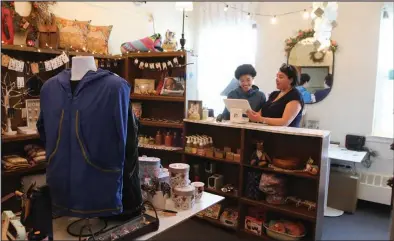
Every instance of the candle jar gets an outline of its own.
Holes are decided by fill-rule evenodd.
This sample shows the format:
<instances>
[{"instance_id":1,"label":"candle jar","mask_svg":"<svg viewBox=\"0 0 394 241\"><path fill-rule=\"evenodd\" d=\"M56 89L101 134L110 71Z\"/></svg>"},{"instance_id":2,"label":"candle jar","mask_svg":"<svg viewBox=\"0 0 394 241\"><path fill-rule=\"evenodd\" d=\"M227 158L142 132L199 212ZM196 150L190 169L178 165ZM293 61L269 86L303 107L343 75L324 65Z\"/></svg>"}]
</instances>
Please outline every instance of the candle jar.
<instances>
[{"instance_id":1,"label":"candle jar","mask_svg":"<svg viewBox=\"0 0 394 241\"><path fill-rule=\"evenodd\" d=\"M189 173L190 167L188 164L180 163L174 163L169 165L170 179L170 184L172 188L179 187L184 187L188 185L190 181L189 180Z\"/></svg>"},{"instance_id":2,"label":"candle jar","mask_svg":"<svg viewBox=\"0 0 394 241\"><path fill-rule=\"evenodd\" d=\"M176 187L174 190L174 196L173 201L174 199L175 208L180 209L186 210L190 209L194 206L195 200L195 187L190 185L189 186L183 187Z\"/></svg>"}]
</instances>

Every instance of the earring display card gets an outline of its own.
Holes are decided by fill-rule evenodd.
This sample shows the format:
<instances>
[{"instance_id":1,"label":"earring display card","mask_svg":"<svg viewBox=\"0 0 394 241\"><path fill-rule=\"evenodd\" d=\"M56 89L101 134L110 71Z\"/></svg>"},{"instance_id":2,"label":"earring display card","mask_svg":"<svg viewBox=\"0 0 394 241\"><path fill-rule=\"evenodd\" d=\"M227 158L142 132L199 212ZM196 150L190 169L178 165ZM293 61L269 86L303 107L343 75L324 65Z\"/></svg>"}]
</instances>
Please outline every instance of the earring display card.
<instances>
[{"instance_id":1,"label":"earring display card","mask_svg":"<svg viewBox=\"0 0 394 241\"><path fill-rule=\"evenodd\" d=\"M34 99L27 99L29 100L25 100L26 106L26 113L27 123L27 127L30 128L36 129L36 124L38 120L40 112L40 100Z\"/></svg>"}]
</instances>

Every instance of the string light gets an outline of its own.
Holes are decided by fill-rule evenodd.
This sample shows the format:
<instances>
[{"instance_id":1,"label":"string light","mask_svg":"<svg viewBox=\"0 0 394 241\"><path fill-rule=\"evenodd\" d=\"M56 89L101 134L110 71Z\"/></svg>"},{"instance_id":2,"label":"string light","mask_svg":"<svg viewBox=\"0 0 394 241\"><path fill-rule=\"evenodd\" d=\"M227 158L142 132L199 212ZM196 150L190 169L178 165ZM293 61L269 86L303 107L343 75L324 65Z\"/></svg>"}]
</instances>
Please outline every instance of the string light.
<instances>
[{"instance_id":1,"label":"string light","mask_svg":"<svg viewBox=\"0 0 394 241\"><path fill-rule=\"evenodd\" d=\"M39 49L36 51L41 52L41 50Z\"/></svg>"},{"instance_id":2,"label":"string light","mask_svg":"<svg viewBox=\"0 0 394 241\"><path fill-rule=\"evenodd\" d=\"M307 20L308 18L309 20L309 14L306 9L304 9L303 18Z\"/></svg>"},{"instance_id":3,"label":"string light","mask_svg":"<svg viewBox=\"0 0 394 241\"><path fill-rule=\"evenodd\" d=\"M284 16L293 14L302 13L303 18L307 19L310 17L312 17L312 14L309 14L307 10L310 9L312 9L312 7L310 7L306 9L299 10L288 12L281 13L273 15L271 14L263 14L245 11L236 7L231 6L226 3L222 3L224 4L224 11L226 12L229 8L240 11L241 12L247 14L247 18L250 18L253 13L253 16L268 17L272 18L271 19L271 23L275 25L278 21L278 17L280 16Z\"/></svg>"},{"instance_id":4,"label":"string light","mask_svg":"<svg viewBox=\"0 0 394 241\"><path fill-rule=\"evenodd\" d=\"M271 19L271 24L276 24L277 22L277 17L275 16L274 15Z\"/></svg>"}]
</instances>

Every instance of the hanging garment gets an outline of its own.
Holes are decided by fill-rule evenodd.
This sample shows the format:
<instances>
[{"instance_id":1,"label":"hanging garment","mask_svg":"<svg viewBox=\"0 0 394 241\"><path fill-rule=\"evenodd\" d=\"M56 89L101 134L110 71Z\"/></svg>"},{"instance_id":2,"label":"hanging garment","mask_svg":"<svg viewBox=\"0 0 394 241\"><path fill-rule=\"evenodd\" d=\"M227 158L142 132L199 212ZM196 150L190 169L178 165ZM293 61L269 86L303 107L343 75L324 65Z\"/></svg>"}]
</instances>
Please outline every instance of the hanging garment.
<instances>
[{"instance_id":1,"label":"hanging garment","mask_svg":"<svg viewBox=\"0 0 394 241\"><path fill-rule=\"evenodd\" d=\"M130 85L123 79L108 71L100 69L95 72L90 71L81 79L73 94L70 86L71 70L65 70L48 80L42 87L40 96L41 108L40 116L37 126L41 138L46 144L46 155L48 163L47 172L47 182L51 192L52 202L55 214L59 215L85 218L111 216L122 212L122 201L123 169L125 161Z\"/></svg>"}]
</instances>

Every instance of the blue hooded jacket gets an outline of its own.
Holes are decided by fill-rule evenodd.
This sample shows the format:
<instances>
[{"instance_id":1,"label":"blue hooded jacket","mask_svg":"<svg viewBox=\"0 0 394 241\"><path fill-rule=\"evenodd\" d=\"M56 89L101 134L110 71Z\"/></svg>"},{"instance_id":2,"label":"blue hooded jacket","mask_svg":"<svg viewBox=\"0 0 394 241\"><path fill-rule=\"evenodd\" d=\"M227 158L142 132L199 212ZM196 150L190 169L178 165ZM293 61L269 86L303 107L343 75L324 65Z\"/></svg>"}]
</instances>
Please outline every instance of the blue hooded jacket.
<instances>
[{"instance_id":1,"label":"blue hooded jacket","mask_svg":"<svg viewBox=\"0 0 394 241\"><path fill-rule=\"evenodd\" d=\"M266 100L265 94L263 92L259 91L259 88L253 84L252 89L251 89L246 93L243 91L241 87L239 87L229 93L227 97L229 99L247 99L253 111L259 111L262 107ZM225 120L229 120L230 118L230 112L229 112L226 107L222 114L223 119Z\"/></svg>"},{"instance_id":2,"label":"blue hooded jacket","mask_svg":"<svg viewBox=\"0 0 394 241\"><path fill-rule=\"evenodd\" d=\"M85 218L116 215L122 212L122 183L127 131L130 85L123 79L108 71L99 69L95 72L90 71L80 80L73 94L70 86L71 70L65 70L46 81L41 90L40 97L41 112L37 126L41 138L46 144L46 157L48 162L47 173L47 183L50 189L54 210L57 215L71 216Z\"/></svg>"}]
</instances>

